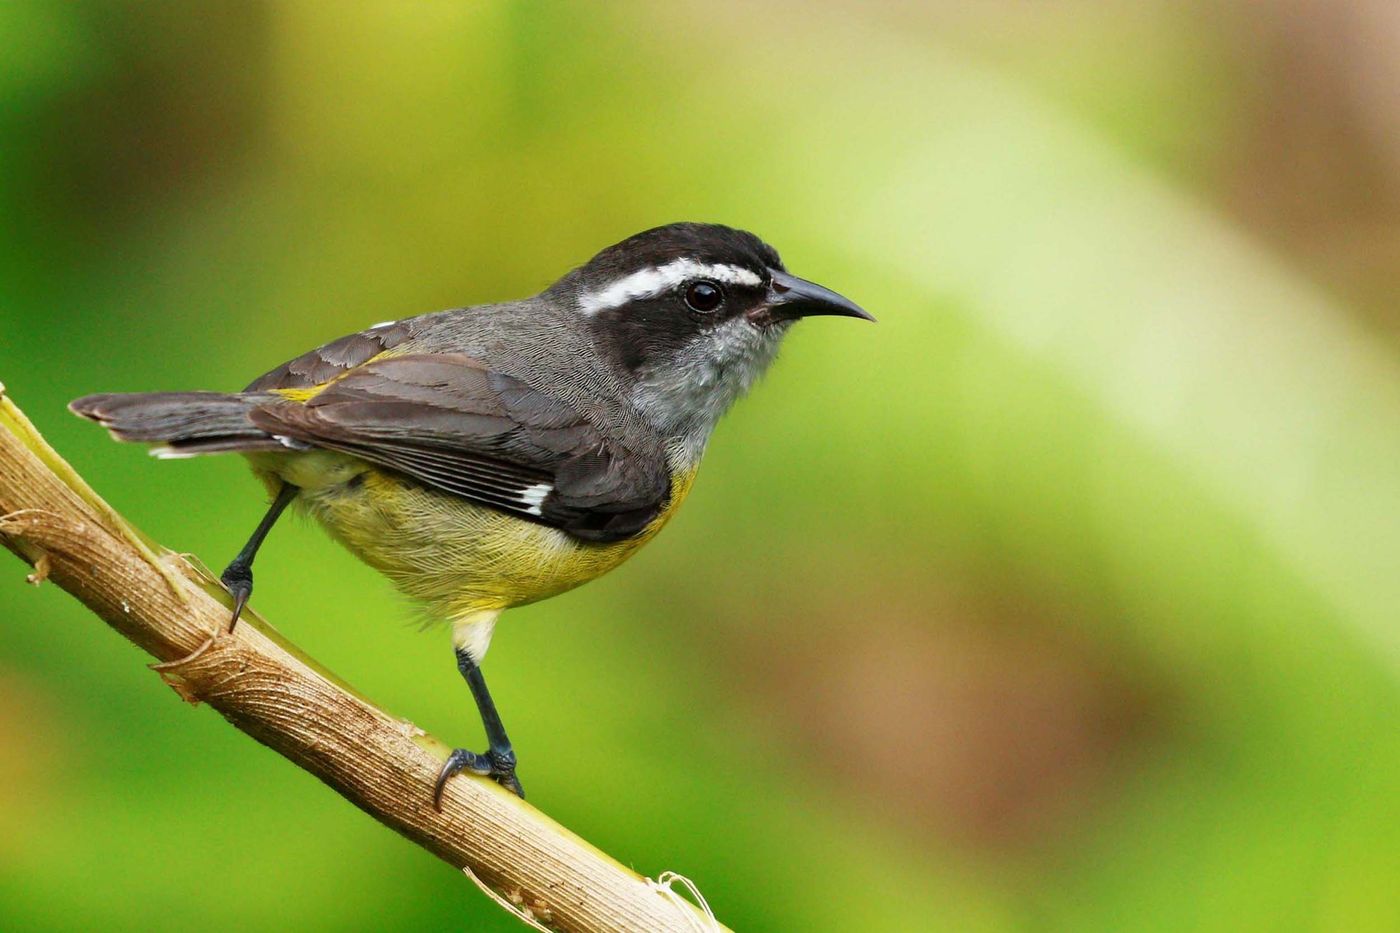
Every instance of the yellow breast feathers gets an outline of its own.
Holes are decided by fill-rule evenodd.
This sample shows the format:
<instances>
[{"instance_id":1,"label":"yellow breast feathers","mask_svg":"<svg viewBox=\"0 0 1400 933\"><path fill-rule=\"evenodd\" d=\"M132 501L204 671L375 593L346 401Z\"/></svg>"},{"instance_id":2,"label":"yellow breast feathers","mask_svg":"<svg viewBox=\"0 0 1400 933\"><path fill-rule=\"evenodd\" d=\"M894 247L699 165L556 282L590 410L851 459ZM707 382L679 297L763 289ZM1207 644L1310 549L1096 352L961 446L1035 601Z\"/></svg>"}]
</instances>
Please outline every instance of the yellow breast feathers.
<instances>
[{"instance_id":1,"label":"yellow breast feathers","mask_svg":"<svg viewBox=\"0 0 1400 933\"><path fill-rule=\"evenodd\" d=\"M689 492L697 470L693 467L673 474L671 494L665 509L636 537L609 543L582 542L559 530L439 492L348 455L321 450L301 452L252 454L255 468L273 488L283 480L301 488L303 506L355 555L387 575L400 590L441 621L488 610L499 610L544 599L594 579L621 564L660 530Z\"/></svg>"}]
</instances>

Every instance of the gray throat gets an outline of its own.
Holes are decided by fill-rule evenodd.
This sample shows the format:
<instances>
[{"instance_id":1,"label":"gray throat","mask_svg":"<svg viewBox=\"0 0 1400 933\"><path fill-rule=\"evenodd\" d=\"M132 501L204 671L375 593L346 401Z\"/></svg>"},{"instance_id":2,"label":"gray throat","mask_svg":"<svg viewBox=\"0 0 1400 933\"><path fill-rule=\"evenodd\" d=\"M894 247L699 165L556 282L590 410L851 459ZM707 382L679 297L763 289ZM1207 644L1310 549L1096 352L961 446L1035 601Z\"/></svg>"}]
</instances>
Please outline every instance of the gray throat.
<instances>
[{"instance_id":1,"label":"gray throat","mask_svg":"<svg viewBox=\"0 0 1400 933\"><path fill-rule=\"evenodd\" d=\"M716 424L729 408L752 387L773 361L788 325L782 324L759 329L742 320L735 320L689 343L672 359L641 372L632 393L632 402L638 412L671 442L678 466L693 466L700 458Z\"/></svg>"}]
</instances>

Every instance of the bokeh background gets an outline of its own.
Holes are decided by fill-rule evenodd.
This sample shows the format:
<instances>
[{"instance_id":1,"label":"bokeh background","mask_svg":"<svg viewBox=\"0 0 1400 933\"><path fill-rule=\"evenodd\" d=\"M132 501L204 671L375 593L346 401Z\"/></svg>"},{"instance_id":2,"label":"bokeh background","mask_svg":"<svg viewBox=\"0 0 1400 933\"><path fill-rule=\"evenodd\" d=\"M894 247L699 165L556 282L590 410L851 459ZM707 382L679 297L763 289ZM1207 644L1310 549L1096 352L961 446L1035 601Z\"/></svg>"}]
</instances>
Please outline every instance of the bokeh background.
<instances>
[{"instance_id":1,"label":"bokeh background","mask_svg":"<svg viewBox=\"0 0 1400 933\"><path fill-rule=\"evenodd\" d=\"M798 327L770 378L721 426L690 502L659 541L610 578L505 618L486 666L535 804L642 873L684 872L735 930L1400 930L1400 6L1385 0L880 3L9 2L0 19L0 381L101 493L164 544L222 565L261 515L260 489L234 458L158 464L63 412L67 399L96 390L231 389L304 349L386 318L530 294L602 246L658 222L706 218L751 228L779 246L792 269L855 297L882 323L818 320ZM0 605L0 929L518 929L456 874L217 719L178 701L131 648L51 586L31 590L9 560ZM301 646L377 701L452 741L477 744L480 728L442 632L420 633L386 583L304 523L286 522L263 551L256 605Z\"/></svg>"}]
</instances>

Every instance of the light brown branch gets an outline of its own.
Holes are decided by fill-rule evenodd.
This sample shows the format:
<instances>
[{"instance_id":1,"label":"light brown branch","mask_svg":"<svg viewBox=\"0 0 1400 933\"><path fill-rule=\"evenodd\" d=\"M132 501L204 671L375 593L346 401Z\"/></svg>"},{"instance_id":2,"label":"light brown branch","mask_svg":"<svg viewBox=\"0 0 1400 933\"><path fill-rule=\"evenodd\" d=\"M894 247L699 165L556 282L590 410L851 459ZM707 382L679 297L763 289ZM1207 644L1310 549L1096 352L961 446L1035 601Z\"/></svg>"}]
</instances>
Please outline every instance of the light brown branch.
<instances>
[{"instance_id":1,"label":"light brown branch","mask_svg":"<svg viewBox=\"0 0 1400 933\"><path fill-rule=\"evenodd\" d=\"M247 611L235 634L225 632L229 606L222 589L180 557L146 539L100 499L45 441L0 387L0 542L35 567L31 582L52 581L159 661L153 668L189 702L206 702L235 726L322 780L364 811L457 868L466 869L549 928L564 931L693 931L700 915L658 892L645 880L489 780L462 776L449 782L441 814L432 808L431 785L449 749L408 721L390 715L359 696L290 644L255 614Z\"/></svg>"}]
</instances>

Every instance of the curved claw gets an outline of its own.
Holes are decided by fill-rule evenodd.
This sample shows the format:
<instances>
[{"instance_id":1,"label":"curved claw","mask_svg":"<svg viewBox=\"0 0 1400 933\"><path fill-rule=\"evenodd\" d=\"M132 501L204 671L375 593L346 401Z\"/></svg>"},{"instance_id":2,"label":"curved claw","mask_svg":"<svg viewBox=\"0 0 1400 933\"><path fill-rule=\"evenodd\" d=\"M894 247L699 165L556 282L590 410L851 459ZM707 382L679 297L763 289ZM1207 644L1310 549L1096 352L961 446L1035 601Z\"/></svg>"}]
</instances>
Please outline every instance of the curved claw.
<instances>
[{"instance_id":1,"label":"curved claw","mask_svg":"<svg viewBox=\"0 0 1400 933\"><path fill-rule=\"evenodd\" d=\"M229 567L221 577L221 581L233 597L234 603L232 614L228 628L228 632L233 632L244 608L249 600L253 589L253 584L251 568L245 568Z\"/></svg>"},{"instance_id":2,"label":"curved claw","mask_svg":"<svg viewBox=\"0 0 1400 933\"><path fill-rule=\"evenodd\" d=\"M491 775L502 786L513 793L519 798L524 799L525 795L521 784L513 770L510 771Z\"/></svg>"},{"instance_id":3,"label":"curved claw","mask_svg":"<svg viewBox=\"0 0 1400 933\"><path fill-rule=\"evenodd\" d=\"M434 786L433 801L434 809L441 812L442 795L447 782L453 776L464 771L480 776L491 777L504 787L523 799L525 795L515 772L514 755L479 754L466 749L459 748L453 750L437 776Z\"/></svg>"}]
</instances>

